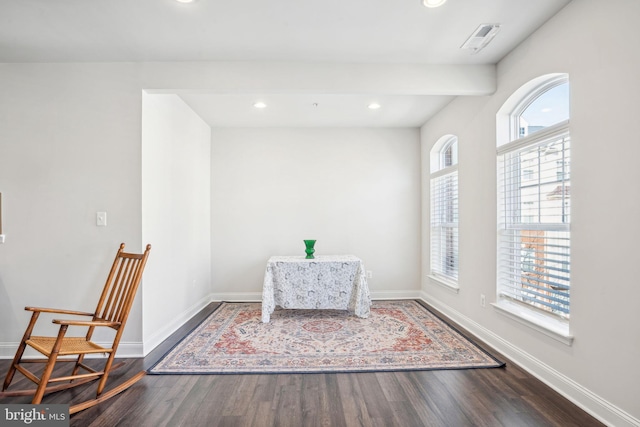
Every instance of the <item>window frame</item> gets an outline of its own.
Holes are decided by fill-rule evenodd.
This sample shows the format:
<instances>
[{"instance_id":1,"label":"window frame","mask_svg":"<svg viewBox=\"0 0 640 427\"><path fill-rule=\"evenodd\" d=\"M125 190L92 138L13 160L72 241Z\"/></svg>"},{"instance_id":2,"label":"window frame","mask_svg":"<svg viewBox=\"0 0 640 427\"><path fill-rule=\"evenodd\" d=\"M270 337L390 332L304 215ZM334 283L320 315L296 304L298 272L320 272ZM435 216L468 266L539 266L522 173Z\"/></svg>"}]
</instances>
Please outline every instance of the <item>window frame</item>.
<instances>
[{"instance_id":1,"label":"window frame","mask_svg":"<svg viewBox=\"0 0 640 427\"><path fill-rule=\"evenodd\" d=\"M429 278L433 281L456 293L459 291L458 281L459 265L459 251L458 247L459 229L458 182L458 138L454 135L445 135L435 143L430 153L430 173L429 177L430 199L430 221L429 225L430 237ZM444 191L453 192L454 199L448 199L446 206L437 205L438 201L436 198L440 191L434 191L436 186L454 186ZM437 221L436 217L443 218L450 216L452 220ZM433 251L435 247L439 247L438 251ZM442 238L443 234L447 238Z\"/></svg>"},{"instance_id":2,"label":"window frame","mask_svg":"<svg viewBox=\"0 0 640 427\"><path fill-rule=\"evenodd\" d=\"M506 263L515 263L503 252L504 246L508 248L507 252L513 254L522 249L522 242L506 242L508 233L513 233L519 228L527 228L523 212L517 222L507 226L505 216L510 208L507 204L512 202L503 203L501 199L505 191L517 191L516 199L520 198L522 176L502 188L503 163L508 155L513 155L521 150L532 149L545 140L566 137L570 142L569 120L563 121L523 136L520 129L520 118L530 105L550 90L569 81L568 74L555 74L535 79L515 92L505 105L501 111L511 105L511 110L506 112L507 120L502 121L497 116L497 173L498 195L497 217L498 221L497 252L496 303L492 304L501 313L519 322L535 329L567 345L572 345L573 337L569 332L569 317L564 318L546 310L540 309L533 304L511 298L505 295L506 283L502 282ZM569 239L568 248L570 248L570 217L566 224L563 209L561 224L547 224L541 221L533 222L533 228L550 231L566 231ZM526 167L519 163L519 172L525 171ZM507 125L509 129L507 133L499 127ZM563 162L567 161L563 156ZM563 179L565 173L563 167Z\"/></svg>"}]
</instances>

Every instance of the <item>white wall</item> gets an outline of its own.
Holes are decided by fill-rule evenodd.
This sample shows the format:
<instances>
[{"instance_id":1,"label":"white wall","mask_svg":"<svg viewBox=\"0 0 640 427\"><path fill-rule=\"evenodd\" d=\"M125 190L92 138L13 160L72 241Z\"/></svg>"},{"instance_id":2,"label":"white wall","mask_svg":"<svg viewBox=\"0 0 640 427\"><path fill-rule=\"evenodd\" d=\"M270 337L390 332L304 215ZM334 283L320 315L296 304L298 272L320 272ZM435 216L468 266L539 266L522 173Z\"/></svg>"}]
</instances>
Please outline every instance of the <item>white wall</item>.
<instances>
[{"instance_id":1,"label":"white wall","mask_svg":"<svg viewBox=\"0 0 640 427\"><path fill-rule=\"evenodd\" d=\"M137 252L142 250L141 234L140 119L140 91L129 91L119 72L129 67L73 65L47 64L0 64L0 190L3 194L3 226L7 241L0 245L0 355L11 358L30 318L23 308L28 305L93 311L119 244L125 241L127 250ZM134 326L141 323L140 298L137 298L122 340L121 349L126 352L129 346L139 348L142 329ZM96 227L97 211L108 212L108 227ZM47 326L52 317L42 317Z\"/></svg>"},{"instance_id":2,"label":"white wall","mask_svg":"<svg viewBox=\"0 0 640 427\"><path fill-rule=\"evenodd\" d=\"M260 299L265 265L271 255L304 255L303 239L316 239L316 254L353 254L363 259L366 269L374 272L369 284L374 297L417 295L420 285L420 162L419 130L414 129L214 129L212 141L212 278L215 296L220 299Z\"/></svg>"},{"instance_id":3,"label":"white wall","mask_svg":"<svg viewBox=\"0 0 640 427\"><path fill-rule=\"evenodd\" d=\"M143 242L153 242L152 249L154 262L148 264L143 285L143 333L144 355L209 302L211 297L210 204L210 152L211 128L176 95L144 94L142 98L142 236Z\"/></svg>"},{"instance_id":4,"label":"white wall","mask_svg":"<svg viewBox=\"0 0 640 427\"><path fill-rule=\"evenodd\" d=\"M637 166L640 150L637 133L633 127L640 113L637 100L640 96L640 51L630 45L640 39L640 3L634 0L596 1L573 1L498 65L498 89L493 96L456 99L422 128L422 163L428 166L429 150L441 135L451 133L459 135L460 294L452 293L424 278L422 283L426 298L591 412L613 425L640 425L640 324L637 307L640 295L637 276L640 206L640 170ZM572 185L572 296L571 333L576 337L573 346L567 346L499 314L490 306L480 307L480 293L495 301L496 263L496 112L516 89L537 76L554 72L569 72L571 89ZM428 243L428 188L424 187L423 271L428 271L429 248Z\"/></svg>"}]
</instances>

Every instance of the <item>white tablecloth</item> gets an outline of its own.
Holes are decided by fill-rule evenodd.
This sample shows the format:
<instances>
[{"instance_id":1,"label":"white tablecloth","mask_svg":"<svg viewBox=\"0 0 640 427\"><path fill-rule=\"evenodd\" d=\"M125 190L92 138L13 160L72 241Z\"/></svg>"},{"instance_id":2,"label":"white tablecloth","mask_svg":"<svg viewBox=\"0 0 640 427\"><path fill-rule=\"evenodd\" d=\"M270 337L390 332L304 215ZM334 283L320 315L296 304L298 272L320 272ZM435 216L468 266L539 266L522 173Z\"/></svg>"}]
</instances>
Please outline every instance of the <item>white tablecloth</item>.
<instances>
[{"instance_id":1,"label":"white tablecloth","mask_svg":"<svg viewBox=\"0 0 640 427\"><path fill-rule=\"evenodd\" d=\"M360 259L352 255L337 255L333 256L318 256L313 259L307 259L303 256L275 256L270 258L267 263L263 284L262 307L262 321L266 324L270 319L270 314L274 311L276 306L288 309L339 309L348 310L359 317L365 318L369 316L371 300L363 264Z\"/></svg>"}]
</instances>

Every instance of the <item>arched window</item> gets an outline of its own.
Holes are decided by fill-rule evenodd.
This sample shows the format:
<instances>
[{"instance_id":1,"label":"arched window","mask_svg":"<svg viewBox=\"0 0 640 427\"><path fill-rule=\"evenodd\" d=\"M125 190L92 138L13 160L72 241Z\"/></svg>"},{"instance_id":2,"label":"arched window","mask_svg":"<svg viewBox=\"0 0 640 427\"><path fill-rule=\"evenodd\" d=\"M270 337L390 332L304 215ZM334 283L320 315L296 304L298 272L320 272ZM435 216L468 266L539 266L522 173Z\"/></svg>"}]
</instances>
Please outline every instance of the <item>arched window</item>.
<instances>
[{"instance_id":1,"label":"arched window","mask_svg":"<svg viewBox=\"0 0 640 427\"><path fill-rule=\"evenodd\" d=\"M497 292L499 305L519 304L537 312L540 318L551 320L554 329L568 334L568 320L570 316L570 176L569 83L567 74L554 74L536 79L517 91L507 102L499 114L507 116L503 124L509 123L509 133L498 130L497 134L510 136L498 142L498 275Z\"/></svg>"},{"instance_id":2,"label":"arched window","mask_svg":"<svg viewBox=\"0 0 640 427\"><path fill-rule=\"evenodd\" d=\"M513 122L511 126L512 132L517 132L517 134L512 134L511 140L522 138L559 123L569 120L569 83L566 75L559 75L549 79L536 86L531 95L526 97L516 108L512 115Z\"/></svg>"},{"instance_id":3,"label":"arched window","mask_svg":"<svg viewBox=\"0 0 640 427\"><path fill-rule=\"evenodd\" d=\"M431 245L430 270L431 277L448 286L457 288L458 272L458 173L457 169L458 159L458 138L452 135L446 135L439 139L431 150L430 187L430 241Z\"/></svg>"}]
</instances>

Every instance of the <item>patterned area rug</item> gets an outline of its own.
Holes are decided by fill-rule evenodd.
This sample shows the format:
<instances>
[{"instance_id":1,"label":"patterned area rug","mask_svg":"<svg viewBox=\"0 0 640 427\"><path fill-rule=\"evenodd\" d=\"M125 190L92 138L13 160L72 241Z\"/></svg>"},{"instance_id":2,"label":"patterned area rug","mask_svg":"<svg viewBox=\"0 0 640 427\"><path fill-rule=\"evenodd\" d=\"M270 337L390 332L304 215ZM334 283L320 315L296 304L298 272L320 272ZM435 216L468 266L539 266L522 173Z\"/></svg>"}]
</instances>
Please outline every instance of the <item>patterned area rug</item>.
<instances>
[{"instance_id":1,"label":"patterned area rug","mask_svg":"<svg viewBox=\"0 0 640 427\"><path fill-rule=\"evenodd\" d=\"M415 301L373 301L369 318L363 319L338 310L290 310L276 309L269 323L261 323L261 303L224 303L162 358L148 373L155 374L206 374L354 372L479 368L499 367L505 365L485 352Z\"/></svg>"}]
</instances>

